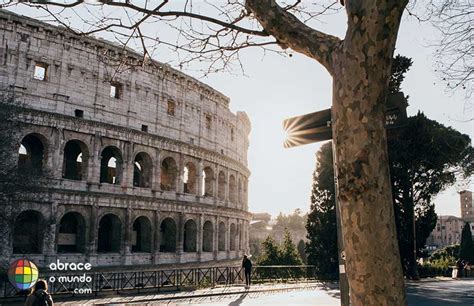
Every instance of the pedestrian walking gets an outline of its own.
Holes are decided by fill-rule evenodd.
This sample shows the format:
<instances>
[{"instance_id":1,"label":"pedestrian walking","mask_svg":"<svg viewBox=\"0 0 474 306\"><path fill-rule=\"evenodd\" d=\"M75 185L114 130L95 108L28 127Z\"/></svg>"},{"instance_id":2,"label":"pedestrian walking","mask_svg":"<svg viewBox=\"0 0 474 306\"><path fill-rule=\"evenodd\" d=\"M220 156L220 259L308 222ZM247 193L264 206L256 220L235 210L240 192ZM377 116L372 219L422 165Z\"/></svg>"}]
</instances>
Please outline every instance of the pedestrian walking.
<instances>
[{"instance_id":1,"label":"pedestrian walking","mask_svg":"<svg viewBox=\"0 0 474 306\"><path fill-rule=\"evenodd\" d=\"M47 292L48 288L46 280L40 279L35 284L31 293L27 298L25 304L25 306L53 306L54 304L51 295Z\"/></svg>"},{"instance_id":2,"label":"pedestrian walking","mask_svg":"<svg viewBox=\"0 0 474 306\"><path fill-rule=\"evenodd\" d=\"M249 288L251 283L251 275L252 263L250 259L251 255L244 255L242 263L242 267L244 270L246 284L246 288Z\"/></svg>"}]
</instances>

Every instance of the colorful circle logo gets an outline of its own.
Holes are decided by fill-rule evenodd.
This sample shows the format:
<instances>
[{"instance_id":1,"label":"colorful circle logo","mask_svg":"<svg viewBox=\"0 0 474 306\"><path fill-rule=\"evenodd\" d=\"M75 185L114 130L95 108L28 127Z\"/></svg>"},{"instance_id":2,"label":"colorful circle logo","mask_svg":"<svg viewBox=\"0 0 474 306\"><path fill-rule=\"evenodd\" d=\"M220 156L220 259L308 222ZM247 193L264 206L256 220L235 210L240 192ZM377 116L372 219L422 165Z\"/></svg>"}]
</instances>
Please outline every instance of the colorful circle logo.
<instances>
[{"instance_id":1,"label":"colorful circle logo","mask_svg":"<svg viewBox=\"0 0 474 306\"><path fill-rule=\"evenodd\" d=\"M10 266L8 272L8 278L12 285L21 290L25 290L30 288L35 285L38 279L38 269L36 265L32 262L28 260L24 259L20 259L13 262Z\"/></svg>"}]
</instances>

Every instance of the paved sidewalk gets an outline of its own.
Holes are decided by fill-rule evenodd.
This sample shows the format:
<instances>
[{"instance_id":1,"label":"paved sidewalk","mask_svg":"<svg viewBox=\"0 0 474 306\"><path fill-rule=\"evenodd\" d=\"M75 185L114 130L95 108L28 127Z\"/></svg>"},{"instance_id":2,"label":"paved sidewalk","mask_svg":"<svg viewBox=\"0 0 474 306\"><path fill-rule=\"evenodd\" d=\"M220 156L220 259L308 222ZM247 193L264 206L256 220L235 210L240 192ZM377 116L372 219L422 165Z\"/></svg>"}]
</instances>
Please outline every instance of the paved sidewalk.
<instances>
[{"instance_id":1,"label":"paved sidewalk","mask_svg":"<svg viewBox=\"0 0 474 306\"><path fill-rule=\"evenodd\" d=\"M86 305L156 305L160 304L177 305L194 303L203 304L212 303L214 304L220 300L235 299L244 295L249 298L260 297L266 295L272 295L278 293L285 293L297 291L307 291L320 292L321 303L328 302L320 305L331 305L335 302L338 303L339 294L338 285L335 283L309 282L307 283L281 284L264 284L254 285L247 289L243 286L226 286L194 290L195 291L165 293L137 295L131 296L123 295L119 295L111 297L103 297L79 301L67 301L54 303L59 306Z\"/></svg>"}]
</instances>

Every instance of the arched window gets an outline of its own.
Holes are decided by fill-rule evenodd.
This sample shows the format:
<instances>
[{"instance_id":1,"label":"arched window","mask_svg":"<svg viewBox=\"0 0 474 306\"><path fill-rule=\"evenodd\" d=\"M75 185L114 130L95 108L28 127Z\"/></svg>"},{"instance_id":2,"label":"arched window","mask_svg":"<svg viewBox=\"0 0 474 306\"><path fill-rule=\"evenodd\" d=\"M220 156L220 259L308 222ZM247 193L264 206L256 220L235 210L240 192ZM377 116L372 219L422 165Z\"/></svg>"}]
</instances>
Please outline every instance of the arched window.
<instances>
[{"instance_id":1,"label":"arched window","mask_svg":"<svg viewBox=\"0 0 474 306\"><path fill-rule=\"evenodd\" d=\"M184 230L184 238L183 251L186 252L196 252L197 250L197 228L196 224L193 220L189 220L185 223Z\"/></svg>"},{"instance_id":2,"label":"arched window","mask_svg":"<svg viewBox=\"0 0 474 306\"><path fill-rule=\"evenodd\" d=\"M160 242L160 252L175 252L176 250L176 244L177 236L176 225L175 221L171 218L167 218L162 221L160 228L161 237Z\"/></svg>"},{"instance_id":3,"label":"arched window","mask_svg":"<svg viewBox=\"0 0 474 306\"><path fill-rule=\"evenodd\" d=\"M218 196L219 200L225 200L225 186L226 182L225 175L223 171L220 171L218 177Z\"/></svg>"},{"instance_id":4,"label":"arched window","mask_svg":"<svg viewBox=\"0 0 474 306\"><path fill-rule=\"evenodd\" d=\"M76 180L81 180L85 178L87 171L87 167L88 155L87 146L82 142L78 140L72 140L67 142L64 149L63 166L63 178L67 179Z\"/></svg>"},{"instance_id":5,"label":"arched window","mask_svg":"<svg viewBox=\"0 0 474 306\"><path fill-rule=\"evenodd\" d=\"M205 167L203 171L203 176L202 181L203 179L202 190L202 195L205 196L213 196L214 194L213 182L214 180L214 174L213 170L209 167Z\"/></svg>"},{"instance_id":6,"label":"arched window","mask_svg":"<svg viewBox=\"0 0 474 306\"><path fill-rule=\"evenodd\" d=\"M101 219L99 223L98 234L98 245L97 250L99 253L116 252L120 252L120 247L122 239L121 231L121 222L118 216L111 214L105 214Z\"/></svg>"},{"instance_id":7,"label":"arched window","mask_svg":"<svg viewBox=\"0 0 474 306\"><path fill-rule=\"evenodd\" d=\"M45 148L43 143L38 135L34 134L29 134L23 138L19 150L18 169L21 171L25 171L25 173L41 174L43 169L43 161L45 157Z\"/></svg>"},{"instance_id":8,"label":"arched window","mask_svg":"<svg viewBox=\"0 0 474 306\"><path fill-rule=\"evenodd\" d=\"M175 191L176 189L176 180L178 172L176 163L174 159L170 157L166 157L162 162L161 167L161 189L165 191Z\"/></svg>"},{"instance_id":9,"label":"arched window","mask_svg":"<svg viewBox=\"0 0 474 306\"><path fill-rule=\"evenodd\" d=\"M203 226L203 239L202 251L205 252L212 252L213 250L213 226L211 222L210 221L206 221Z\"/></svg>"},{"instance_id":10,"label":"arched window","mask_svg":"<svg viewBox=\"0 0 474 306\"><path fill-rule=\"evenodd\" d=\"M37 211L32 210L28 210L19 214L15 221L13 232L13 253L18 254L38 254L42 252L43 232L45 228L43 222L43 218L42 214Z\"/></svg>"},{"instance_id":11,"label":"arched window","mask_svg":"<svg viewBox=\"0 0 474 306\"><path fill-rule=\"evenodd\" d=\"M148 252L148 253L152 251L152 232L151 223L149 219L145 216L141 216L134 221L132 228L132 252Z\"/></svg>"},{"instance_id":12,"label":"arched window","mask_svg":"<svg viewBox=\"0 0 474 306\"><path fill-rule=\"evenodd\" d=\"M85 244L86 238L85 230L86 226L84 217L80 214L76 212L67 212L61 219L59 226L57 241L57 253L83 253L85 250Z\"/></svg>"},{"instance_id":13,"label":"arched window","mask_svg":"<svg viewBox=\"0 0 474 306\"><path fill-rule=\"evenodd\" d=\"M221 251L225 251L226 239L226 228L224 222L220 222L219 224L218 239L218 250Z\"/></svg>"},{"instance_id":14,"label":"arched window","mask_svg":"<svg viewBox=\"0 0 474 306\"><path fill-rule=\"evenodd\" d=\"M229 199L231 203L236 203L237 199L237 189L235 177L232 175L230 175L229 180Z\"/></svg>"},{"instance_id":15,"label":"arched window","mask_svg":"<svg viewBox=\"0 0 474 306\"><path fill-rule=\"evenodd\" d=\"M196 179L197 173L196 168L193 163L189 162L185 165L184 169L183 178L184 186L183 191L184 189L184 193L195 194L196 194Z\"/></svg>"},{"instance_id":16,"label":"arched window","mask_svg":"<svg viewBox=\"0 0 474 306\"><path fill-rule=\"evenodd\" d=\"M115 147L110 146L105 148L102 152L101 157L101 166L100 181L101 183L118 184L120 183L122 176L122 157L121 153L119 149Z\"/></svg>"},{"instance_id":17,"label":"arched window","mask_svg":"<svg viewBox=\"0 0 474 306\"><path fill-rule=\"evenodd\" d=\"M236 230L236 226L233 222L230 227L230 250L233 251L236 249L236 238L237 234Z\"/></svg>"},{"instance_id":18,"label":"arched window","mask_svg":"<svg viewBox=\"0 0 474 306\"><path fill-rule=\"evenodd\" d=\"M149 188L151 185L151 179L152 175L153 165L152 161L150 157L147 153L141 152L135 156L134 165L133 186L138 187L145 188Z\"/></svg>"}]
</instances>

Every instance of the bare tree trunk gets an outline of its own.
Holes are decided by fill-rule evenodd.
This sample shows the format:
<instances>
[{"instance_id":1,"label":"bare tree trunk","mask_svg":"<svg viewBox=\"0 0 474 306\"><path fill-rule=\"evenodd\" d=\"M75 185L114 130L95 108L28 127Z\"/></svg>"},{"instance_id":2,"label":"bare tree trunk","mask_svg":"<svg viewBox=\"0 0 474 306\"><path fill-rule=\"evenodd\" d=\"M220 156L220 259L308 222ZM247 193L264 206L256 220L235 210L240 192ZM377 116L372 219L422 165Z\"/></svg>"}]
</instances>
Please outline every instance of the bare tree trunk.
<instances>
[{"instance_id":1,"label":"bare tree trunk","mask_svg":"<svg viewBox=\"0 0 474 306\"><path fill-rule=\"evenodd\" d=\"M388 84L393 53L400 20L403 9L395 3L383 5L362 1L356 5L351 0L347 5L349 24L344 42L334 56L333 85L333 132L336 150L335 155L338 176L339 196L343 229L343 236L346 255L347 272L351 291L351 301L353 305L406 305L403 275L397 241L389 171L385 126L384 107L388 91Z\"/></svg>"}]
</instances>

